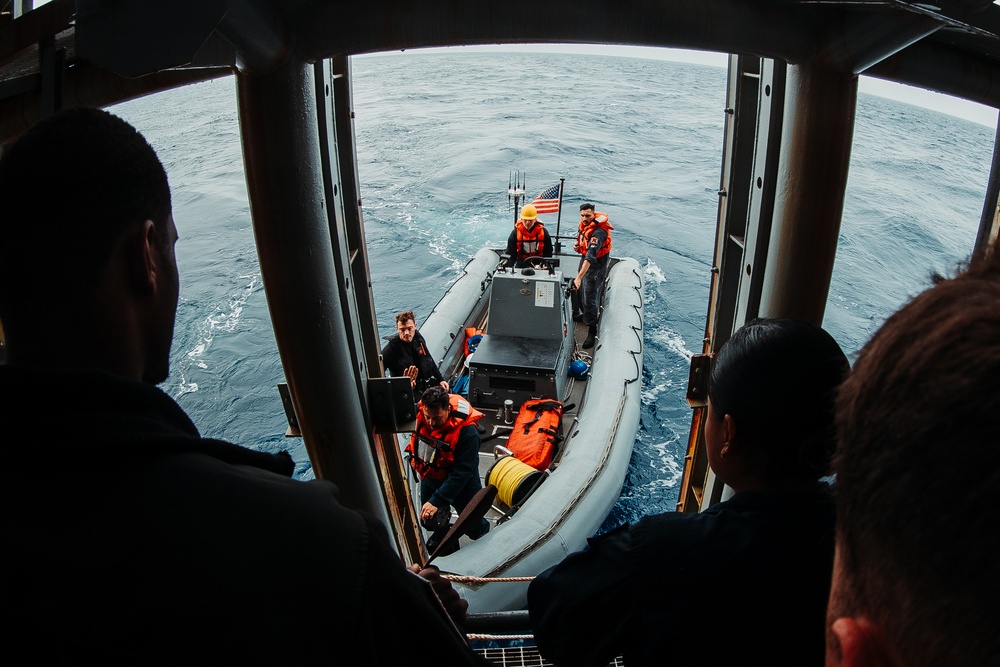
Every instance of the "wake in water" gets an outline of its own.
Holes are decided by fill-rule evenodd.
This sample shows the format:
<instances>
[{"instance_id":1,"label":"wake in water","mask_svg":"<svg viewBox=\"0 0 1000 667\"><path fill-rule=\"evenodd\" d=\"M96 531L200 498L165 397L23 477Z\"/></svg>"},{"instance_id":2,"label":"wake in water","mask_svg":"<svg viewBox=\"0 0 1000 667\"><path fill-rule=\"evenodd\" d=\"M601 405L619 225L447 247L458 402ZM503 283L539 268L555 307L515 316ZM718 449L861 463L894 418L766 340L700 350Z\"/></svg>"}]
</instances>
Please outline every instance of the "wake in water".
<instances>
[{"instance_id":1,"label":"wake in water","mask_svg":"<svg viewBox=\"0 0 1000 667\"><path fill-rule=\"evenodd\" d=\"M453 52L386 54L352 58L357 158L372 286L380 333L391 333L396 311L413 308L421 322L478 248L502 246L514 220L504 191L510 169L527 169L529 197L566 176L562 234L573 233L577 205L590 200L609 215L615 228L613 254L638 258L645 274L645 351L640 431L616 520L674 509L690 423L690 410L683 399L690 357L701 349L713 251L724 121L726 72L724 68L628 58L506 52L498 69L498 55L457 49ZM182 289L169 388L205 434L260 448L291 447L301 473L309 468L300 440L284 440L285 419L274 385L283 378L261 284L250 229L233 82L220 80L167 92L191 111L182 118L164 116L158 96L136 100L114 108L147 136L165 164L173 189ZM859 96L850 180L825 326L848 352L859 348L890 311L927 284L929 270L949 271L971 248L990 164L993 129L864 94ZM520 103L524 82L543 82L544 96L537 105ZM203 136L204 155L193 155L179 136ZM902 156L915 174L881 166ZM546 227L554 232L555 216L542 216ZM582 89L591 103L579 104Z\"/></svg>"}]
</instances>

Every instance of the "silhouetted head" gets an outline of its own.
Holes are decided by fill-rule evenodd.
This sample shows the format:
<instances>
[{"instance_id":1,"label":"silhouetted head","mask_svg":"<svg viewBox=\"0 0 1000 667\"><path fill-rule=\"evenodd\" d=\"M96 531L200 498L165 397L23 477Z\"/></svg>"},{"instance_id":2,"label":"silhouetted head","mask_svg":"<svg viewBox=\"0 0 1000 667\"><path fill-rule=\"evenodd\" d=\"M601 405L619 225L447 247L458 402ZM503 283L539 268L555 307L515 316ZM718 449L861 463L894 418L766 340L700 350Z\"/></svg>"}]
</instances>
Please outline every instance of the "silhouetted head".
<instances>
[{"instance_id":1,"label":"silhouetted head","mask_svg":"<svg viewBox=\"0 0 1000 667\"><path fill-rule=\"evenodd\" d=\"M715 472L727 483L733 484L721 448L731 442L738 444L743 455L739 462L739 476L749 475L766 484L780 479L817 480L827 472L834 445L833 413L836 389L850 370L848 360L834 339L823 329L806 321L785 318L754 320L737 331L716 354L712 368L709 391L710 410L705 427L710 461Z\"/></svg>"},{"instance_id":2,"label":"silhouetted head","mask_svg":"<svg viewBox=\"0 0 1000 667\"><path fill-rule=\"evenodd\" d=\"M156 272L149 277L156 285L143 287L138 266L121 267L136 297L142 297L141 291L157 291L155 307L159 312L153 317L152 304L145 304L144 320L150 378L165 379L176 304L176 265L172 251L176 233L171 216L171 199L166 173L150 144L130 124L103 110L81 108L62 111L36 124L5 150L0 161L0 315L7 331L12 358L31 343L26 328L50 322L61 315L70 328L74 319L105 299L112 256L134 237L137 242L127 250L138 252L139 237L145 235L154 247Z\"/></svg>"},{"instance_id":3,"label":"silhouetted head","mask_svg":"<svg viewBox=\"0 0 1000 667\"><path fill-rule=\"evenodd\" d=\"M842 386L837 407L838 447L835 459L837 510L837 553L829 613L830 623L828 665L840 664L842 644L865 649L864 656L895 656L903 666L993 664L1000 653L1000 617L995 598L1000 586L1000 539L995 508L1000 475L1000 253L994 252L991 259L977 261L965 272L922 293L886 321L859 354L853 374Z\"/></svg>"}]
</instances>

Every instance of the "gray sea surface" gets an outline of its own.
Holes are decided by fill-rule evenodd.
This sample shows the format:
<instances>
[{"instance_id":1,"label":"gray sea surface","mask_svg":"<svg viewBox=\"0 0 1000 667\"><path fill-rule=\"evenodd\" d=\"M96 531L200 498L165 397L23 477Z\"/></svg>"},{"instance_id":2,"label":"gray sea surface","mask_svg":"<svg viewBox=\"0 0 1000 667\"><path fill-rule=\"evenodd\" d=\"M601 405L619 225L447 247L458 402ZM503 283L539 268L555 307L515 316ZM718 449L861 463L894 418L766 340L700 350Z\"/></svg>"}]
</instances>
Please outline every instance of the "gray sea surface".
<instances>
[{"instance_id":1,"label":"gray sea surface","mask_svg":"<svg viewBox=\"0 0 1000 667\"><path fill-rule=\"evenodd\" d=\"M511 170L524 172L530 197L565 177L563 229L573 228L579 203L590 201L611 217L615 254L636 257L645 272L645 345L641 421L629 472L621 497L604 528L675 508L691 417L684 398L689 359L702 348L719 189L727 72L720 67L627 57L467 51L367 55L352 60L358 166L379 331L392 333L394 312L410 308L423 320L478 247L503 245L513 222L506 191ZM297 476L313 475L301 440L283 437L286 422L275 384L283 380L254 244L242 164L234 80L213 81L119 105L112 110L139 127L157 150L171 178L182 289L169 379L162 387L179 401L205 435L265 450L290 449L297 462ZM887 316L929 284L931 272L951 272L968 254L974 242L990 165L994 129L915 106L863 94L859 98L849 186L825 326L852 357ZM557 225L554 214L542 218L551 230Z\"/></svg>"}]
</instances>

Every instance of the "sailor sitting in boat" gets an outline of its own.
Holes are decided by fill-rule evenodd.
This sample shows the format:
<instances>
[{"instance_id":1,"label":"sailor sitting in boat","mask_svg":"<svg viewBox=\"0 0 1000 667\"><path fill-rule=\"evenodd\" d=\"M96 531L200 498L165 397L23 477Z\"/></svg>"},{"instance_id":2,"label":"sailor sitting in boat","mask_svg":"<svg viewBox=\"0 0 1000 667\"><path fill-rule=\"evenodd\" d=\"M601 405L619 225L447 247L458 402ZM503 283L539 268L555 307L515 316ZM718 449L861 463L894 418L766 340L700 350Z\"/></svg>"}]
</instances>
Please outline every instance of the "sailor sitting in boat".
<instances>
[{"instance_id":1,"label":"sailor sitting in boat","mask_svg":"<svg viewBox=\"0 0 1000 667\"><path fill-rule=\"evenodd\" d=\"M514 268L521 268L531 265L532 258L551 258L553 253L551 238L544 226L538 218L536 209L534 205L528 204L522 208L520 215L508 239L506 253L515 260Z\"/></svg>"},{"instance_id":2,"label":"sailor sitting in boat","mask_svg":"<svg viewBox=\"0 0 1000 667\"><path fill-rule=\"evenodd\" d=\"M619 654L630 667L664 664L665 652L678 664L721 665L822 665L824 660L824 622L833 561L834 506L827 484L818 480L826 473L833 447L833 414L836 388L849 371L848 360L833 338L819 327L797 319L755 320L736 332L716 355L711 373L704 434L709 463L716 476L736 493L730 498L698 513L663 513L590 540L589 546L536 577L528 589L529 614L541 655L560 665L603 667ZM711 618L720 603L725 605L724 633Z\"/></svg>"},{"instance_id":3,"label":"sailor sitting in boat","mask_svg":"<svg viewBox=\"0 0 1000 667\"><path fill-rule=\"evenodd\" d=\"M466 400L439 387L431 387L424 392L418 405L417 428L406 449L410 464L420 478L420 522L433 533L427 544L428 550L433 552L448 530L450 522L450 506L454 506L460 514L482 485L478 470L480 437L475 424L483 415ZM489 531L489 523L484 517L465 532L473 539L477 539ZM444 550L438 555L447 555Z\"/></svg>"},{"instance_id":4,"label":"sailor sitting in boat","mask_svg":"<svg viewBox=\"0 0 1000 667\"><path fill-rule=\"evenodd\" d=\"M409 378L415 396L421 395L428 387L437 385L446 391L450 388L428 350L425 340L416 328L414 313L410 309L397 313L396 320L397 335L391 338L382 350L383 363L386 370L393 376L405 376Z\"/></svg>"}]
</instances>

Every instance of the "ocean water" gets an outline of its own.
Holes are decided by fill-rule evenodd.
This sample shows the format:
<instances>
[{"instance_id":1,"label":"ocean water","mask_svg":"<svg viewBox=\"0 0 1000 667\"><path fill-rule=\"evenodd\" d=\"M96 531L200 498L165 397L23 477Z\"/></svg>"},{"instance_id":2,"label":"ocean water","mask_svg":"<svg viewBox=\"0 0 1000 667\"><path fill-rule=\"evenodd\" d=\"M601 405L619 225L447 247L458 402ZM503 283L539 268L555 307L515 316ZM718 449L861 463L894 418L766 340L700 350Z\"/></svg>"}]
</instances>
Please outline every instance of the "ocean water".
<instances>
[{"instance_id":1,"label":"ocean water","mask_svg":"<svg viewBox=\"0 0 1000 667\"><path fill-rule=\"evenodd\" d=\"M392 333L394 312L409 308L422 320L478 247L503 245L514 217L505 192L511 170L524 172L530 197L565 177L563 229L573 229L579 202L590 201L611 217L615 254L637 257L645 273L645 347L641 423L622 496L604 527L675 508L691 414L684 400L689 359L700 350L707 307L723 137L726 74L724 68L641 58L514 52L483 53L460 50L382 54L352 60L358 166L379 331ZM113 110L143 131L163 160L173 188L182 289L169 380L162 386L186 409L204 434L265 450L290 449L301 478L313 475L300 439L284 439L285 418L275 385L284 379L269 319L251 228L238 133L234 80L217 80L119 105ZM825 325L852 357L888 314L929 285L932 272L951 272L967 256L974 242L992 154L993 128L883 98L860 95L848 193ZM556 227L555 215L542 217L549 229Z\"/></svg>"}]
</instances>

